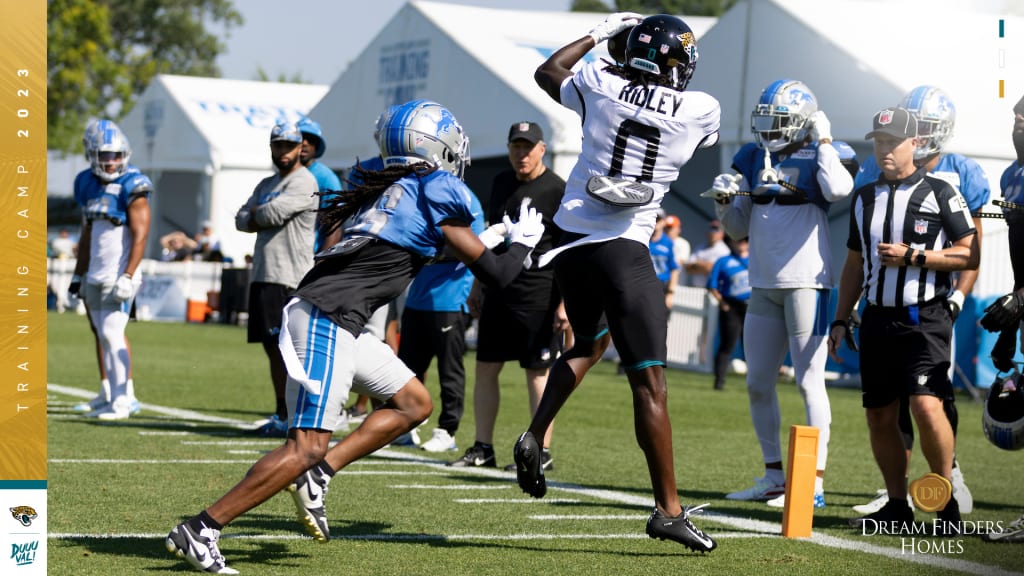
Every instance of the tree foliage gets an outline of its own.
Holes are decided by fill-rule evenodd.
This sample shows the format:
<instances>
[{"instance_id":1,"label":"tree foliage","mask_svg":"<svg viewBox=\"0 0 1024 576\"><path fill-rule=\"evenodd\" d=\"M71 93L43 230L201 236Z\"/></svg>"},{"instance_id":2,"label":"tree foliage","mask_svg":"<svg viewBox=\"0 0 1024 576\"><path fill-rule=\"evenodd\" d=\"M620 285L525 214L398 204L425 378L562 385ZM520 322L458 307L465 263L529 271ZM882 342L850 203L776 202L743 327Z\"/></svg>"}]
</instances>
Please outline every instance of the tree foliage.
<instances>
[{"instance_id":1,"label":"tree foliage","mask_svg":"<svg viewBox=\"0 0 1024 576\"><path fill-rule=\"evenodd\" d=\"M214 61L226 46L207 27L215 24L226 33L243 21L230 0L48 0L48 148L67 152L81 151L81 135L86 123L92 118L107 117L119 120L131 110L136 100L156 74L166 73L216 77L221 74Z\"/></svg>"},{"instance_id":2,"label":"tree foliage","mask_svg":"<svg viewBox=\"0 0 1024 576\"><path fill-rule=\"evenodd\" d=\"M635 12L646 15L659 14L690 15L695 16L719 16L735 4L737 0L614 0L614 9L602 0L573 0L570 11L579 11L606 12L613 10L619 12L626 11Z\"/></svg>"}]
</instances>

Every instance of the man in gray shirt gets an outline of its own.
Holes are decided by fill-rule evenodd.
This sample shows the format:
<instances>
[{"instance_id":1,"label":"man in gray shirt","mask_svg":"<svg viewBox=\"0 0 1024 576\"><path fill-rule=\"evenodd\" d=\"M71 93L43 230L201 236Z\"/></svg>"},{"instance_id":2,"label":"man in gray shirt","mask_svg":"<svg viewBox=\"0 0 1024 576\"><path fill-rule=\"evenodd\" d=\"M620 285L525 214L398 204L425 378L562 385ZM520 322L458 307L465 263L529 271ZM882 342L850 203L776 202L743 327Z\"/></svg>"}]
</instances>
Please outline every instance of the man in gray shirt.
<instances>
[{"instance_id":1,"label":"man in gray shirt","mask_svg":"<svg viewBox=\"0 0 1024 576\"><path fill-rule=\"evenodd\" d=\"M261 436L286 437L288 428L285 394L287 372L278 347L282 311L292 292L312 265L315 213L318 204L316 179L299 161L302 139L301 130L292 122L279 122L272 130L270 138L271 157L277 173L262 180L236 215L236 227L239 231L256 233L249 297L248 342L262 344L270 362L270 369L276 400L276 412L257 430Z\"/></svg>"}]
</instances>

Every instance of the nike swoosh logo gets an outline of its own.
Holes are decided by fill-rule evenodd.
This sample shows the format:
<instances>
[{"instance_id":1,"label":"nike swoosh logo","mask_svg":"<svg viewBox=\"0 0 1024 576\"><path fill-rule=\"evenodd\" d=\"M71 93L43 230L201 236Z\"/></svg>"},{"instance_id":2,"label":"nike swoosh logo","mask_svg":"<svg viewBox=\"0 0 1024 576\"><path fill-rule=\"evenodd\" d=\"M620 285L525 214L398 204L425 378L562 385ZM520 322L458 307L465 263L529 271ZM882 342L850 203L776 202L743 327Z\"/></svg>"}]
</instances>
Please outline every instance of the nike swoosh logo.
<instances>
[{"instance_id":1,"label":"nike swoosh logo","mask_svg":"<svg viewBox=\"0 0 1024 576\"><path fill-rule=\"evenodd\" d=\"M318 485L310 479L307 479L307 493L309 496L311 501L315 504L319 503L323 495L322 491Z\"/></svg>"},{"instance_id":2,"label":"nike swoosh logo","mask_svg":"<svg viewBox=\"0 0 1024 576\"><path fill-rule=\"evenodd\" d=\"M481 458L475 458L474 461L474 465L477 466L482 466L486 461L485 459Z\"/></svg>"},{"instance_id":3,"label":"nike swoosh logo","mask_svg":"<svg viewBox=\"0 0 1024 576\"><path fill-rule=\"evenodd\" d=\"M441 332L444 333L448 332L454 327L451 325L447 326L445 326L441 327Z\"/></svg>"},{"instance_id":4,"label":"nike swoosh logo","mask_svg":"<svg viewBox=\"0 0 1024 576\"><path fill-rule=\"evenodd\" d=\"M194 543L190 543L191 546L194 552L195 557L199 563L206 563L207 556L205 552L201 554L199 550Z\"/></svg>"}]
</instances>

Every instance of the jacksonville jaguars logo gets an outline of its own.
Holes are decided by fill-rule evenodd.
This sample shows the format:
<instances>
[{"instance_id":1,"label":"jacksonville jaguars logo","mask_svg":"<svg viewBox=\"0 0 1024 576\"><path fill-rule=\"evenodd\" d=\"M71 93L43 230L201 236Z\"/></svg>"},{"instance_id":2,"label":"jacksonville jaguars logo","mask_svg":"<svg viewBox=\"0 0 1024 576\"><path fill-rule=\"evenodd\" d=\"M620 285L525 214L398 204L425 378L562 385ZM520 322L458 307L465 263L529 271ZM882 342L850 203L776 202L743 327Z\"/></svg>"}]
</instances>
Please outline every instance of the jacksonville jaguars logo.
<instances>
[{"instance_id":1,"label":"jacksonville jaguars logo","mask_svg":"<svg viewBox=\"0 0 1024 576\"><path fill-rule=\"evenodd\" d=\"M20 522L23 526L27 527L31 525L33 520L39 516L33 507L26 506L11 507L10 509L14 518Z\"/></svg>"},{"instance_id":2,"label":"jacksonville jaguars logo","mask_svg":"<svg viewBox=\"0 0 1024 576\"><path fill-rule=\"evenodd\" d=\"M687 55L690 62L695 62L698 56L695 38L691 32L686 32L677 36L681 44L682 49Z\"/></svg>"}]
</instances>

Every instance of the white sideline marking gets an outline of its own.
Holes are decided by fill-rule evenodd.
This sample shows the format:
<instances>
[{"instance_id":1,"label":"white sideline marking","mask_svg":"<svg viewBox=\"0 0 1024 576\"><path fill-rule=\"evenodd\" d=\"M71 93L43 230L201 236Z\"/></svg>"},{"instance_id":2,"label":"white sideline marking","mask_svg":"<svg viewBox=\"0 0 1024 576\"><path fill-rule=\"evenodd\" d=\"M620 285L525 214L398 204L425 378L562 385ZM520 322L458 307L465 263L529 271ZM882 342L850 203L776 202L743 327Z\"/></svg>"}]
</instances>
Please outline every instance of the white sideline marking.
<instances>
[{"instance_id":1,"label":"white sideline marking","mask_svg":"<svg viewBox=\"0 0 1024 576\"><path fill-rule=\"evenodd\" d=\"M148 459L49 459L48 463L65 464L205 464L253 464L253 460L215 460L211 459L203 460L171 459L164 460Z\"/></svg>"},{"instance_id":2,"label":"white sideline marking","mask_svg":"<svg viewBox=\"0 0 1024 576\"><path fill-rule=\"evenodd\" d=\"M532 520L550 521L555 520L611 520L646 521L649 515L531 515L526 517Z\"/></svg>"},{"instance_id":3,"label":"white sideline marking","mask_svg":"<svg viewBox=\"0 0 1024 576\"><path fill-rule=\"evenodd\" d=\"M563 499L555 498L542 500L533 498L525 498L499 499L489 499L485 498L477 499L454 499L453 502L467 504L489 503L514 504L565 504L580 503L579 499Z\"/></svg>"},{"instance_id":4,"label":"white sideline marking","mask_svg":"<svg viewBox=\"0 0 1024 576\"><path fill-rule=\"evenodd\" d=\"M403 489L414 489L437 490L455 490L459 491L470 490L474 491L479 490L507 490L510 486L495 486L473 485L435 485L413 484L407 485L392 485L388 488ZM385 473L392 474L390 471ZM444 474L435 474L439 476Z\"/></svg>"},{"instance_id":5,"label":"white sideline marking","mask_svg":"<svg viewBox=\"0 0 1024 576\"><path fill-rule=\"evenodd\" d=\"M870 544L857 539L841 538L816 532L807 541L821 546L854 551L914 563L959 571L980 576L1024 576L1024 573L1007 570L1001 567L937 555L905 554L898 548ZM509 541L527 540L646 539L646 534L531 534L512 535L412 535L396 534L332 535L333 539L348 540L403 541L451 541L474 540ZM715 539L735 538L780 537L781 524L708 512L696 517L735 528L742 532L713 533ZM548 481L547 487L600 500L634 505L649 510L653 504L650 498L603 489L594 489L572 484ZM252 464L252 460L184 460L50 459L49 463L119 464ZM142 403L144 409L174 417L210 423L217 423L251 429L251 422L211 416L192 411ZM369 457L393 461L397 464L420 464L446 471L436 475L448 475L455 471L439 460L381 448ZM47 535L52 539L138 539L165 538L167 534L102 534L57 533ZM458 503L510 503L517 504L540 503L579 503L577 499L552 498L540 500L531 499L454 499ZM229 539L278 540L309 540L308 535L228 534L221 537ZM459 473L502 479L516 478L513 473L487 468L458 468ZM95 392L50 383L47 389L82 398L91 398ZM185 435L191 432L147 432L152 435ZM188 422L179 422L181 426L196 425Z\"/></svg>"},{"instance_id":6,"label":"white sideline marking","mask_svg":"<svg viewBox=\"0 0 1024 576\"><path fill-rule=\"evenodd\" d=\"M141 407L145 410L185 420L190 420L211 423L218 423L246 429L252 428L252 422L223 417L213 416L193 411L145 403L141 403ZM97 392L52 383L48 383L46 388L64 394L84 398L93 398Z\"/></svg>"},{"instance_id":7,"label":"white sideline marking","mask_svg":"<svg viewBox=\"0 0 1024 576\"><path fill-rule=\"evenodd\" d=\"M433 534L342 534L331 533L331 540L405 541L518 541L541 540L599 540L622 539L629 540L648 539L648 535L639 533L617 534L537 534L533 533L504 535L496 534L455 534L451 535ZM62 540L92 539L96 540L165 539L167 535L160 533L93 534L81 533L50 533L48 539ZM220 535L220 540L237 540L286 541L303 540L312 541L311 537L298 534L254 534L236 533ZM763 537L772 537L768 535L755 535L731 532L714 535L716 539Z\"/></svg>"}]
</instances>

